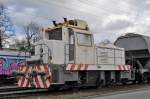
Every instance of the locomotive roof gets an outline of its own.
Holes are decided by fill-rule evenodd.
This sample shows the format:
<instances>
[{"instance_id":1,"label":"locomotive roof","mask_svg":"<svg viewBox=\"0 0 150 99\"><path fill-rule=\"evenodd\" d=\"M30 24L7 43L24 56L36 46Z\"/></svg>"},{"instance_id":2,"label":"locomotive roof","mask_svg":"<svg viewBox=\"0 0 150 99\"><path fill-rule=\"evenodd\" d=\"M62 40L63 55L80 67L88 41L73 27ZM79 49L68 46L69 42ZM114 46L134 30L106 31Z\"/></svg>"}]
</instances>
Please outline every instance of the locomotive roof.
<instances>
[{"instance_id":1,"label":"locomotive roof","mask_svg":"<svg viewBox=\"0 0 150 99\"><path fill-rule=\"evenodd\" d=\"M120 38L125 38L130 37L128 38L133 37L140 37L138 36L146 37L150 38L150 37L144 35L133 33L128 33L123 36L117 37Z\"/></svg>"},{"instance_id":2,"label":"locomotive roof","mask_svg":"<svg viewBox=\"0 0 150 99\"><path fill-rule=\"evenodd\" d=\"M129 33L123 36L118 37L114 44L121 47L125 48L125 50L139 50L148 49L149 53L150 51L150 37L144 35L132 33ZM125 44L126 43L128 44Z\"/></svg>"}]
</instances>

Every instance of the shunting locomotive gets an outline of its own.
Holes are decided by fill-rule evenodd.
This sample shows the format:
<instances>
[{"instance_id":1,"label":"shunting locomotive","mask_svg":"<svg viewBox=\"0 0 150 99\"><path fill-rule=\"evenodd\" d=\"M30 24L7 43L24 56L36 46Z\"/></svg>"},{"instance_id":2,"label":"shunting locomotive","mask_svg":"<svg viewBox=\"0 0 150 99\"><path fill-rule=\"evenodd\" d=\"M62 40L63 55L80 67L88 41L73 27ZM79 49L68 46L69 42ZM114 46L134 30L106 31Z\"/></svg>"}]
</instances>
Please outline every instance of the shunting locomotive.
<instances>
[{"instance_id":1,"label":"shunting locomotive","mask_svg":"<svg viewBox=\"0 0 150 99\"><path fill-rule=\"evenodd\" d=\"M125 52L124 48L117 47L112 44L100 43L102 44L94 44L94 39L93 34L90 30L88 25L85 21L77 19L72 20L68 20L64 17L64 22L60 23L53 21L54 26L52 27L46 28L42 31L41 35L41 39L34 43L35 49L35 55L28 59L25 65L21 67L21 69L18 73L19 78L18 81L18 85L21 87L30 87L41 88L60 87L62 88L66 86L76 87L97 86L107 85L119 83L125 83L133 79L131 72L132 68L130 64L125 65Z\"/></svg>"}]
</instances>

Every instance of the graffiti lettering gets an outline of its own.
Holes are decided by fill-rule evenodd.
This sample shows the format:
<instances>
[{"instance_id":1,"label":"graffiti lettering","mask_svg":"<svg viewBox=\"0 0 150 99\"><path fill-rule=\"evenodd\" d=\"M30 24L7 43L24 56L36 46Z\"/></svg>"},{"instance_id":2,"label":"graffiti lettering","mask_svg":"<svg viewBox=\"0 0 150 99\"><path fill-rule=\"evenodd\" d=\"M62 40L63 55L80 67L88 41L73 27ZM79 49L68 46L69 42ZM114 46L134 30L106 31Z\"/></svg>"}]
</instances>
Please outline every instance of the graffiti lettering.
<instances>
[{"instance_id":1,"label":"graffiti lettering","mask_svg":"<svg viewBox=\"0 0 150 99\"><path fill-rule=\"evenodd\" d=\"M2 67L4 65L6 60L4 58L0 58L0 67Z\"/></svg>"},{"instance_id":2,"label":"graffiti lettering","mask_svg":"<svg viewBox=\"0 0 150 99\"><path fill-rule=\"evenodd\" d=\"M16 58L17 59L5 58L0 58L0 67L4 68L2 69L6 69L13 68L11 69L16 68L17 68L17 66L21 64L23 60L20 60Z\"/></svg>"},{"instance_id":3,"label":"graffiti lettering","mask_svg":"<svg viewBox=\"0 0 150 99\"><path fill-rule=\"evenodd\" d=\"M12 75L12 73L18 69L19 67L20 69L20 67L24 62L25 59L20 59L16 57L17 58L6 58L0 57L0 75Z\"/></svg>"}]
</instances>

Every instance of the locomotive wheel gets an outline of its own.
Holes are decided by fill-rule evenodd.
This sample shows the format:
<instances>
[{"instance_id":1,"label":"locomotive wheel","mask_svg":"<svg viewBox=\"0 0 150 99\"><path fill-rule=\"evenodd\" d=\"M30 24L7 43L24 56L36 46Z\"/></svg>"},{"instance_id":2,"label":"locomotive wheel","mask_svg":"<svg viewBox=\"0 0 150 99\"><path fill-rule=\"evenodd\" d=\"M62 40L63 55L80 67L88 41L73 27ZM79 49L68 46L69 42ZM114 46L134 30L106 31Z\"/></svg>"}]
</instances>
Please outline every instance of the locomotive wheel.
<instances>
[{"instance_id":1,"label":"locomotive wheel","mask_svg":"<svg viewBox=\"0 0 150 99\"><path fill-rule=\"evenodd\" d=\"M136 84L136 80L132 80L132 83L133 85Z\"/></svg>"}]
</instances>

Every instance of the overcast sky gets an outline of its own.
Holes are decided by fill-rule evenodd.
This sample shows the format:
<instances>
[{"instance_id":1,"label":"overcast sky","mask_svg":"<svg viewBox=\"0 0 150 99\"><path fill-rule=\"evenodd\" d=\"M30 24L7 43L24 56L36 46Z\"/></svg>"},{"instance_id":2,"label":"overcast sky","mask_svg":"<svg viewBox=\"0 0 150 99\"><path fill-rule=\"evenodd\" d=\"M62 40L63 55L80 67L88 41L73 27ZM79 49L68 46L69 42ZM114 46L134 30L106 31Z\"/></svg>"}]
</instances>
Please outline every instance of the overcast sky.
<instances>
[{"instance_id":1,"label":"overcast sky","mask_svg":"<svg viewBox=\"0 0 150 99\"><path fill-rule=\"evenodd\" d=\"M8 12L15 26L16 32L17 34L21 35L21 29L20 29L23 25L28 24L31 20L34 21L38 22L40 24L45 27L52 24L51 20L55 20L59 22L63 21L63 17L70 19L76 18L77 19L83 19L87 21L89 25L91 30L94 34L96 43L97 42L99 42L105 39L110 39L108 40L114 41L118 36L123 35L125 34L123 33L133 32L150 36L149 32L150 30L150 0L0 0L1 1L7 6L8 10Z\"/></svg>"}]
</instances>

